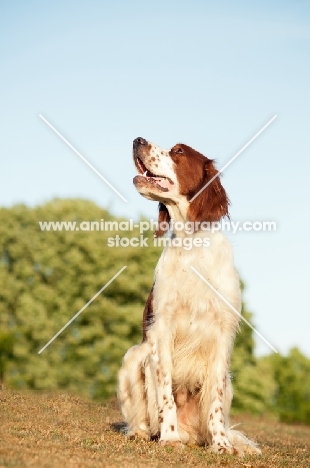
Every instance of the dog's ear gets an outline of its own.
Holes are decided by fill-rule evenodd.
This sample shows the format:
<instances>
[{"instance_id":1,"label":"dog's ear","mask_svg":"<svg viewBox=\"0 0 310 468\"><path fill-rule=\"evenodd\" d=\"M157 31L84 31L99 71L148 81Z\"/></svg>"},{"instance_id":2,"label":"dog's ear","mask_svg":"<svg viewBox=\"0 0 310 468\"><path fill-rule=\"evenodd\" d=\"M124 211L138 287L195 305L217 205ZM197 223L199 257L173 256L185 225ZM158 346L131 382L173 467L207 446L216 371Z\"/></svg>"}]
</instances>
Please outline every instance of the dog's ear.
<instances>
[{"instance_id":1,"label":"dog's ear","mask_svg":"<svg viewBox=\"0 0 310 468\"><path fill-rule=\"evenodd\" d=\"M229 219L229 213L228 208L230 204L228 197L220 181L220 174L218 174L216 178L189 204L188 215L189 220L193 222L201 222L205 221L210 222L217 222L223 217L227 216ZM214 165L213 160L209 159L205 164L203 181L200 187L196 191L196 193L204 187L218 172Z\"/></svg>"},{"instance_id":2,"label":"dog's ear","mask_svg":"<svg viewBox=\"0 0 310 468\"><path fill-rule=\"evenodd\" d=\"M167 232L168 232L170 225L170 216L168 211L166 207L163 203L159 203L158 224L157 229L155 232L155 237L161 237Z\"/></svg>"}]
</instances>

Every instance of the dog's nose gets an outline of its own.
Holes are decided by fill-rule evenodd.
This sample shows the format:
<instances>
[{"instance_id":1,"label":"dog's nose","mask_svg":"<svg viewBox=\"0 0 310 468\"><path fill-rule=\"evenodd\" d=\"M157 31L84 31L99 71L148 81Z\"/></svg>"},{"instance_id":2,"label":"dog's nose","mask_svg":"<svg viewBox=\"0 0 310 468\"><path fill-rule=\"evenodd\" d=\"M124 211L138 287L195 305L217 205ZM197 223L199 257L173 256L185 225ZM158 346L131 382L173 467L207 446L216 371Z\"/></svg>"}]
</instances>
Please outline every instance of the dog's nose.
<instances>
[{"instance_id":1,"label":"dog's nose","mask_svg":"<svg viewBox=\"0 0 310 468\"><path fill-rule=\"evenodd\" d=\"M141 137L136 138L133 142L133 146L136 147L143 145L147 145L147 141Z\"/></svg>"}]
</instances>

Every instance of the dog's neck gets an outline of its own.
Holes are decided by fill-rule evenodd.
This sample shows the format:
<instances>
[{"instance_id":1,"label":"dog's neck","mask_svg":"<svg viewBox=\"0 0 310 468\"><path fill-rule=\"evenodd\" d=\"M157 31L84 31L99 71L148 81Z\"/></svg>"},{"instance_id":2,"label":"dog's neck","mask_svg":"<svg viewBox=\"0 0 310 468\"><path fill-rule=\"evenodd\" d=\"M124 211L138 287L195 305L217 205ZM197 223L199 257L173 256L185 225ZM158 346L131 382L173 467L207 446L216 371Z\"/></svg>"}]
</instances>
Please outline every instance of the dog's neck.
<instances>
[{"instance_id":1,"label":"dog's neck","mask_svg":"<svg viewBox=\"0 0 310 468\"><path fill-rule=\"evenodd\" d=\"M173 237L188 237L190 234L185 229L186 223L190 222L189 221L188 216L188 212L189 204L188 200L185 199L180 202L176 204L166 205L169 215L171 219L171 225L170 234ZM183 229L175 229L175 223L179 223L183 225Z\"/></svg>"},{"instance_id":2,"label":"dog's neck","mask_svg":"<svg viewBox=\"0 0 310 468\"><path fill-rule=\"evenodd\" d=\"M166 206L166 207L169 213L170 217L173 222L173 223L180 222L184 223L189 220L188 219L187 215L188 211L189 203L186 199L182 200L181 201L181 202L173 204L167 205Z\"/></svg>"}]
</instances>

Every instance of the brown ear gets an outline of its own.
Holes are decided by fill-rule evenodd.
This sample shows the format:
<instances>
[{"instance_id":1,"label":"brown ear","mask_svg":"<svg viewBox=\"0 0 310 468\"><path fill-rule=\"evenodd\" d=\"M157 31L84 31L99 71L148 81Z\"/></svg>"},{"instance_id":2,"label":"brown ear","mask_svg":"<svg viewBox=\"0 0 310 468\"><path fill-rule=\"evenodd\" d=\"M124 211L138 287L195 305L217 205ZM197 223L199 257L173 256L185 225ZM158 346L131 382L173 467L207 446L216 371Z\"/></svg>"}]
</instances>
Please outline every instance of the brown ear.
<instances>
[{"instance_id":1,"label":"brown ear","mask_svg":"<svg viewBox=\"0 0 310 468\"><path fill-rule=\"evenodd\" d=\"M189 220L193 222L201 222L205 221L210 222L218 222L222 217L227 216L229 219L229 213L228 208L230 204L228 197L220 181L220 174L189 204L188 215ZM206 185L218 172L214 165L213 160L209 159L205 164L205 177L200 187L196 191L196 193Z\"/></svg>"},{"instance_id":2,"label":"brown ear","mask_svg":"<svg viewBox=\"0 0 310 468\"><path fill-rule=\"evenodd\" d=\"M163 203L159 203L158 225L156 232L155 233L155 237L161 237L169 230L170 220L170 216L168 211L166 207Z\"/></svg>"}]
</instances>

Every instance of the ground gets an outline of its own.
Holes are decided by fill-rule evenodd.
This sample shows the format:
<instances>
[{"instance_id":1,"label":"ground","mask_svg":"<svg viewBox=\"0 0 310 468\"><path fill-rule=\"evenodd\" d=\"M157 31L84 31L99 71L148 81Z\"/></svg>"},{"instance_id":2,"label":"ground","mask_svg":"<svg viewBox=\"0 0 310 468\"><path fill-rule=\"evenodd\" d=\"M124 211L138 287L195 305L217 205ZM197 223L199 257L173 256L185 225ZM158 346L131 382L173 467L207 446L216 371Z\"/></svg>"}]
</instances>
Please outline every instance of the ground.
<instances>
[{"instance_id":1,"label":"ground","mask_svg":"<svg viewBox=\"0 0 310 468\"><path fill-rule=\"evenodd\" d=\"M116 400L103 404L63 393L59 394L41 394L26 392L19 392L6 389L0 391L0 467L33 467L82 468L87 467L156 468L173 467L178 468L195 467L268 468L310 468L310 427L284 425L266 417L260 418L244 415L233 418L233 423L242 423L238 428L258 442L263 452L262 456L247 456L241 459L231 456L220 456L210 453L206 448L193 446L182 449L161 446L156 442L128 441L119 430L122 419Z\"/></svg>"}]
</instances>

